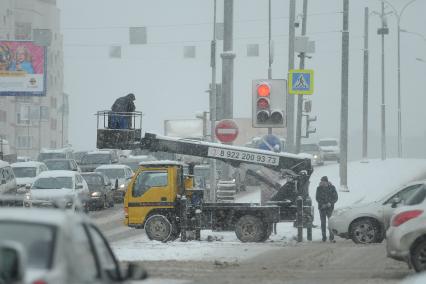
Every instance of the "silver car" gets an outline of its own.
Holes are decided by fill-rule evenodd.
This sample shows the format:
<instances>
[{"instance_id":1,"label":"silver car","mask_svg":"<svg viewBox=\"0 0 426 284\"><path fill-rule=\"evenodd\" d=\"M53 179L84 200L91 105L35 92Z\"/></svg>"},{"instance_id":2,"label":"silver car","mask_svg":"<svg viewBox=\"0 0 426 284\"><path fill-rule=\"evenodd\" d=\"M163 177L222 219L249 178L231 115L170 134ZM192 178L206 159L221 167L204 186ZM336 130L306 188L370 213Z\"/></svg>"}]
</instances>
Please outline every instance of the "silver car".
<instances>
[{"instance_id":1,"label":"silver car","mask_svg":"<svg viewBox=\"0 0 426 284\"><path fill-rule=\"evenodd\" d=\"M407 262L409 266L414 268L416 272L426 271L426 204L425 200L426 192L426 188L423 191L419 191L410 198L418 200L411 203L415 203L420 200L424 201L418 205L402 207L396 210L386 234L387 241L386 242L387 256L394 259Z\"/></svg>"},{"instance_id":2,"label":"silver car","mask_svg":"<svg viewBox=\"0 0 426 284\"><path fill-rule=\"evenodd\" d=\"M0 208L0 253L3 253L2 247L5 242L9 243L8 248L13 248L10 243L21 248L16 250L16 255L24 254L21 259L27 260L17 268L10 267L10 271L24 271L18 274L4 273L0 274L0 283L61 283L65 284L74 283L127 283L126 279L141 279L146 278L146 272L140 267L130 263L127 270L123 272L106 239L95 225L83 214L77 214L70 211L47 209Z\"/></svg>"},{"instance_id":3,"label":"silver car","mask_svg":"<svg viewBox=\"0 0 426 284\"><path fill-rule=\"evenodd\" d=\"M356 243L378 243L383 241L386 230L389 226L390 219L397 207L403 205L416 205L408 202L410 196L420 190L424 189L426 185L426 181L417 181L408 184L389 194L375 201L367 203L357 204L350 206L336 209L329 221L329 228L337 235L344 238L350 238Z\"/></svg>"}]
</instances>

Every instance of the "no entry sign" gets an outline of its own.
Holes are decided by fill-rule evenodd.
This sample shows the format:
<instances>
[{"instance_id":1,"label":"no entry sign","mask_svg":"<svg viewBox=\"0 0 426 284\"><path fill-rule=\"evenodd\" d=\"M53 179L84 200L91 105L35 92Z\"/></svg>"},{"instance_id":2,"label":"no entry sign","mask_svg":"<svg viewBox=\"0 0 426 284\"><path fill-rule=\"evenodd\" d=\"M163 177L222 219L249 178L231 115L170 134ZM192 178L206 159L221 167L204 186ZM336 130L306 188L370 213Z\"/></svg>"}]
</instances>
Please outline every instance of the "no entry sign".
<instances>
[{"instance_id":1,"label":"no entry sign","mask_svg":"<svg viewBox=\"0 0 426 284\"><path fill-rule=\"evenodd\" d=\"M218 140L223 143L227 143L232 142L237 138L239 131L238 127L234 120L228 119L223 119L217 123L215 130L215 133Z\"/></svg>"}]
</instances>

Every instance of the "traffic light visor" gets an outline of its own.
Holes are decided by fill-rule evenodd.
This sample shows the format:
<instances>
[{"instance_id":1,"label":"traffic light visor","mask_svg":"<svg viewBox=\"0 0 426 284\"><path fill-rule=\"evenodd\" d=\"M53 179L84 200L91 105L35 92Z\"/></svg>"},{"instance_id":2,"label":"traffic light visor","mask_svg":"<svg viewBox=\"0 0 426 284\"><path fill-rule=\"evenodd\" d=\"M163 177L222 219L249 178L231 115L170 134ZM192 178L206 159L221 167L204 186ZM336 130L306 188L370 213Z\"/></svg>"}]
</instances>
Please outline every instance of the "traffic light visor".
<instances>
[{"instance_id":1,"label":"traffic light visor","mask_svg":"<svg viewBox=\"0 0 426 284\"><path fill-rule=\"evenodd\" d=\"M270 94L270 88L269 84L265 83L260 84L257 88L257 92L258 96L263 97L268 97Z\"/></svg>"}]
</instances>

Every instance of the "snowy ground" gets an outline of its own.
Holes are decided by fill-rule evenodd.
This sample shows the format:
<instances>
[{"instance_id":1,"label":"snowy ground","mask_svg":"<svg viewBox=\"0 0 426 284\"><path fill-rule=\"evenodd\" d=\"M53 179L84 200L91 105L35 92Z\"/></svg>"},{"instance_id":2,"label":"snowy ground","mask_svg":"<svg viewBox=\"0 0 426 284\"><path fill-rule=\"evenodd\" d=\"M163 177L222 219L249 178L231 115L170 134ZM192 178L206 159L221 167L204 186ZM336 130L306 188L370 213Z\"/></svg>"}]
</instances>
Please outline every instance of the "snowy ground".
<instances>
[{"instance_id":1,"label":"snowy ground","mask_svg":"<svg viewBox=\"0 0 426 284\"><path fill-rule=\"evenodd\" d=\"M223 233L202 231L202 242L193 241L184 243L178 241L167 243L155 242L151 241L143 234L119 241L113 242L112 246L119 259L123 261L139 260L143 261L168 260L225 261L231 263L251 258L259 254L267 252L276 248L291 245L295 243L296 230L289 223L282 223L277 225L277 235L273 234L268 242L256 244L239 242L234 233L229 232ZM419 160L389 159L385 161L371 159L368 163L352 162L348 164L348 186L349 192L339 192L339 200L336 207L345 206L361 199L367 201L372 200L396 189L400 186L415 179L426 178L426 160ZM315 198L315 191L321 177L326 175L339 191L339 164L328 164L324 166L316 168L311 178L310 194L313 199ZM260 198L260 192L251 192L240 197L237 202L258 202ZM319 229L315 228L313 232L314 241L320 240L321 236ZM207 242L208 236L213 236L219 240ZM318 212L316 212L314 224L319 224Z\"/></svg>"}]
</instances>

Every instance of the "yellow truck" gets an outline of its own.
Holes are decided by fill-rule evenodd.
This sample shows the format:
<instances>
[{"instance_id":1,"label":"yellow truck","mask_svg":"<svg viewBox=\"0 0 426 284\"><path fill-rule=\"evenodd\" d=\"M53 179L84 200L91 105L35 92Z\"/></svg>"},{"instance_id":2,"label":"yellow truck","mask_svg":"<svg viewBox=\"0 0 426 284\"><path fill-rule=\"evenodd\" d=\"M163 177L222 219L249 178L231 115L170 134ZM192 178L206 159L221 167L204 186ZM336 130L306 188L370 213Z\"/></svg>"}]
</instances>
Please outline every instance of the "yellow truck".
<instances>
[{"instance_id":1,"label":"yellow truck","mask_svg":"<svg viewBox=\"0 0 426 284\"><path fill-rule=\"evenodd\" d=\"M296 222L298 228L306 227L308 231L308 238L311 238L312 231L313 212L307 188L312 170L310 160L295 155L280 153L276 153L248 148L198 141L183 140L146 133L144 138L140 140L139 147L155 152L160 151L218 159L234 166L242 166L248 164L260 166L258 169L248 168L247 173L256 177L267 186L275 190L274 195L268 203L264 204L234 203L208 203L203 201L203 191L193 187L193 177L190 170L190 175L184 176L184 164L174 161L155 161L142 163L129 184L124 201L125 219L126 225L139 228L144 228L150 239L164 242L176 239L180 236L182 241L192 237L196 239L200 238L200 229L210 229L216 231L235 231L237 238L243 242L262 242L269 238L275 223L285 221ZM269 174L261 169L272 170L284 183L275 182L268 178ZM299 211L297 201L299 197Z\"/></svg>"}]
</instances>

